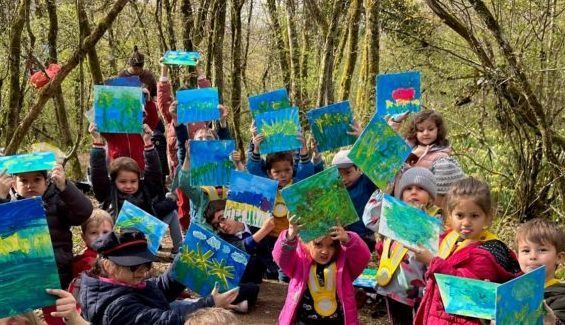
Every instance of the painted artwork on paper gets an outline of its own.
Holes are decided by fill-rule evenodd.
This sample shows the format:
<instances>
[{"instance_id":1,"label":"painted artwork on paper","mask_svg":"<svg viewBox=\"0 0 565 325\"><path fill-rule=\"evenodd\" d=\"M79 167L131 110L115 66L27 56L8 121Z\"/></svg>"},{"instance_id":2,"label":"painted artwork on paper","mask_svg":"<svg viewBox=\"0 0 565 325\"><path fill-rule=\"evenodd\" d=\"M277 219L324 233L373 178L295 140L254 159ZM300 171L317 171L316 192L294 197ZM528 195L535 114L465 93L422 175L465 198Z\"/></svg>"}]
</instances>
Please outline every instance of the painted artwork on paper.
<instances>
[{"instance_id":1,"label":"painted artwork on paper","mask_svg":"<svg viewBox=\"0 0 565 325\"><path fill-rule=\"evenodd\" d=\"M232 169L234 171L234 164L230 157L235 148L235 142L232 140L193 141L190 141L190 182L192 186L220 186L229 184Z\"/></svg>"},{"instance_id":2,"label":"painted artwork on paper","mask_svg":"<svg viewBox=\"0 0 565 325\"><path fill-rule=\"evenodd\" d=\"M381 74L376 77L377 111L377 115L382 117L387 116L394 117L409 112L419 112L421 105L420 72L416 71L410 71L408 72L386 74Z\"/></svg>"},{"instance_id":3,"label":"painted artwork on paper","mask_svg":"<svg viewBox=\"0 0 565 325\"><path fill-rule=\"evenodd\" d=\"M224 213L224 217L245 223L251 226L261 227L264 221L272 216L272 212L278 187L278 181L265 178L234 170L231 175L230 185Z\"/></svg>"},{"instance_id":4,"label":"painted artwork on paper","mask_svg":"<svg viewBox=\"0 0 565 325\"><path fill-rule=\"evenodd\" d=\"M94 85L94 118L98 131L102 133L142 133L142 124L143 96L142 89L137 87Z\"/></svg>"},{"instance_id":5,"label":"painted artwork on paper","mask_svg":"<svg viewBox=\"0 0 565 325\"><path fill-rule=\"evenodd\" d=\"M287 108L291 106L288 98L288 94L286 88L282 88L269 92L248 97L250 110L254 117L258 114L266 112L271 111Z\"/></svg>"},{"instance_id":6,"label":"painted artwork on paper","mask_svg":"<svg viewBox=\"0 0 565 325\"><path fill-rule=\"evenodd\" d=\"M0 173L7 169L7 174L15 174L27 172L46 170L51 170L56 164L56 156L54 152L48 151L50 152L36 152L16 155L4 156L0 156Z\"/></svg>"},{"instance_id":7,"label":"painted artwork on paper","mask_svg":"<svg viewBox=\"0 0 565 325\"><path fill-rule=\"evenodd\" d=\"M439 237L444 228L441 219L428 215L423 211L387 194L384 194L379 227L379 234L397 241L408 247L416 248L422 246L431 251L434 256L437 255L439 247Z\"/></svg>"},{"instance_id":8,"label":"painted artwork on paper","mask_svg":"<svg viewBox=\"0 0 565 325\"><path fill-rule=\"evenodd\" d=\"M260 153L265 154L284 151L300 149L302 145L300 141L297 137L299 133L300 129L298 110L297 108L287 108L258 114L255 119L256 126L259 134L261 134L265 137L260 146Z\"/></svg>"},{"instance_id":9,"label":"painted artwork on paper","mask_svg":"<svg viewBox=\"0 0 565 325\"><path fill-rule=\"evenodd\" d=\"M115 86L136 87L141 87L142 85L140 78L136 75L132 75L134 76L128 76L111 78L104 81L104 85L111 86Z\"/></svg>"},{"instance_id":10,"label":"painted artwork on paper","mask_svg":"<svg viewBox=\"0 0 565 325\"><path fill-rule=\"evenodd\" d=\"M354 144L356 137L347 133L351 131L351 124L353 124L353 118L349 103L349 101L343 101L313 110L307 112L308 121L312 131L313 136L317 143L318 152L322 152Z\"/></svg>"},{"instance_id":11,"label":"painted artwork on paper","mask_svg":"<svg viewBox=\"0 0 565 325\"><path fill-rule=\"evenodd\" d=\"M18 314L54 304L56 297L46 293L45 288L60 289L60 282L56 264L50 235L45 214L40 196L28 199L20 200L0 205L0 318Z\"/></svg>"},{"instance_id":12,"label":"painted artwork on paper","mask_svg":"<svg viewBox=\"0 0 565 325\"><path fill-rule=\"evenodd\" d=\"M302 226L300 233L300 237L304 243L327 234L330 228L339 224L344 227L359 220L355 208L339 174L337 167L334 166L287 187L282 190L281 194L290 212L298 217Z\"/></svg>"},{"instance_id":13,"label":"painted artwork on paper","mask_svg":"<svg viewBox=\"0 0 565 325\"><path fill-rule=\"evenodd\" d=\"M148 249L156 256L162 240L164 237L168 227L167 224L126 200L123 205L118 215L114 228L117 230L119 229L132 228L144 233L147 239L148 245Z\"/></svg>"},{"instance_id":14,"label":"painted artwork on paper","mask_svg":"<svg viewBox=\"0 0 565 325\"><path fill-rule=\"evenodd\" d=\"M188 288L202 296L210 294L216 282L218 284L220 293L229 290L238 286L247 264L249 260L249 255L228 243L209 230L196 223L191 223L180 252L174 262L172 268L173 275L176 280L182 283Z\"/></svg>"},{"instance_id":15,"label":"painted artwork on paper","mask_svg":"<svg viewBox=\"0 0 565 325\"><path fill-rule=\"evenodd\" d=\"M218 88L201 88L199 89L181 90L176 92L178 104L177 105L177 118L179 123L191 123L205 121L220 120L220 111L218 107L219 103Z\"/></svg>"},{"instance_id":16,"label":"painted artwork on paper","mask_svg":"<svg viewBox=\"0 0 565 325\"><path fill-rule=\"evenodd\" d=\"M435 273L434 275L439 288L441 297L447 313L484 319L494 319L495 315L496 294L496 290L499 284L492 282Z\"/></svg>"},{"instance_id":17,"label":"painted artwork on paper","mask_svg":"<svg viewBox=\"0 0 565 325\"><path fill-rule=\"evenodd\" d=\"M377 270L378 269L372 268L367 268L354 280L353 285L353 286L358 287L372 289L376 288L377 282L376 278Z\"/></svg>"},{"instance_id":18,"label":"painted artwork on paper","mask_svg":"<svg viewBox=\"0 0 565 325\"><path fill-rule=\"evenodd\" d=\"M175 51L166 51L163 57L163 64L172 65L177 65L196 66L201 56L199 52Z\"/></svg>"},{"instance_id":19,"label":"painted artwork on paper","mask_svg":"<svg viewBox=\"0 0 565 325\"><path fill-rule=\"evenodd\" d=\"M385 189L388 183L392 181L402 166L412 149L383 119L375 114L353 146L348 156L379 188Z\"/></svg>"}]
</instances>

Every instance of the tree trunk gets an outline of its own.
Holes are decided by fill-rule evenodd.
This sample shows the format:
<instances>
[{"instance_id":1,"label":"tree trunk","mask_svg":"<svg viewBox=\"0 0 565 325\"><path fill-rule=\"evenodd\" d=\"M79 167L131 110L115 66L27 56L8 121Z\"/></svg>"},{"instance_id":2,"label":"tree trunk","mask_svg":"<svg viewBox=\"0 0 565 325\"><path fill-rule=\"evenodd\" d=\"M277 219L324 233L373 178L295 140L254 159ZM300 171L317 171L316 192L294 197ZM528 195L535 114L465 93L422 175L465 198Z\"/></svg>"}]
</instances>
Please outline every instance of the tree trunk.
<instances>
[{"instance_id":1,"label":"tree trunk","mask_svg":"<svg viewBox=\"0 0 565 325\"><path fill-rule=\"evenodd\" d=\"M300 77L300 55L298 37L295 24L296 14L295 4L294 0L285 0L286 4L287 22L287 29L289 49L289 53L291 72L291 82L290 86L291 94L291 100L295 105L299 105L302 100L300 92L300 86L301 82Z\"/></svg>"},{"instance_id":2,"label":"tree trunk","mask_svg":"<svg viewBox=\"0 0 565 325\"><path fill-rule=\"evenodd\" d=\"M206 67L205 71L212 79L212 67L214 56L213 57L214 43L214 33L216 21L215 17L219 6L221 2L220 0L214 0L212 5L211 18L209 19L207 31L208 31L207 42L206 47L207 45L206 58Z\"/></svg>"},{"instance_id":3,"label":"tree trunk","mask_svg":"<svg viewBox=\"0 0 565 325\"><path fill-rule=\"evenodd\" d=\"M249 1L249 8L247 20L247 24L246 39L245 48L243 56L242 69L242 76L245 87L247 90L248 86L247 67L248 57L250 45L251 24L252 16L253 12L254 0Z\"/></svg>"},{"instance_id":4,"label":"tree trunk","mask_svg":"<svg viewBox=\"0 0 565 325\"><path fill-rule=\"evenodd\" d=\"M360 78L359 86L361 89L357 92L357 96L355 102L357 110L364 121L368 120L372 115L376 108L375 104L376 94L375 83L377 75L379 71L379 63L380 31L379 14L380 0L364 0L365 16L365 34L362 57L360 61L361 65L359 74Z\"/></svg>"},{"instance_id":5,"label":"tree trunk","mask_svg":"<svg viewBox=\"0 0 565 325\"><path fill-rule=\"evenodd\" d=\"M173 50L177 50L176 41L176 37L174 29L176 27L174 26L173 11L169 0L163 0L164 2L165 11L167 22L167 31L169 40L169 44L168 49ZM180 86L180 79L179 75L180 71L177 65L170 68L170 74L172 89L178 89Z\"/></svg>"},{"instance_id":6,"label":"tree trunk","mask_svg":"<svg viewBox=\"0 0 565 325\"><path fill-rule=\"evenodd\" d=\"M216 14L216 19L214 31L213 51L214 61L214 85L219 89L219 94L220 102L223 102L223 94L222 90L224 89L223 61L223 48L226 18L226 10L227 3L223 1L217 1L218 4Z\"/></svg>"},{"instance_id":7,"label":"tree trunk","mask_svg":"<svg viewBox=\"0 0 565 325\"><path fill-rule=\"evenodd\" d=\"M94 45L87 53L90 71L91 76L94 84L101 85L104 81L100 66L100 64L95 47ZM91 34L90 23L89 25L88 17L85 10L83 0L76 0L77 15L78 17L80 34L83 38Z\"/></svg>"},{"instance_id":8,"label":"tree trunk","mask_svg":"<svg viewBox=\"0 0 565 325\"><path fill-rule=\"evenodd\" d=\"M357 60L358 43L359 23L361 12L361 0L352 0L349 9L348 36L347 35L348 42L345 65L339 89L340 89L340 100L344 100L348 99L351 88L351 80Z\"/></svg>"},{"instance_id":9,"label":"tree trunk","mask_svg":"<svg viewBox=\"0 0 565 325\"><path fill-rule=\"evenodd\" d=\"M115 48L117 45L115 42L115 38L114 34L113 29L111 26L108 30L108 46L110 50L110 57L108 61L112 71L118 71L118 67L116 59L117 54Z\"/></svg>"},{"instance_id":10,"label":"tree trunk","mask_svg":"<svg viewBox=\"0 0 565 325\"><path fill-rule=\"evenodd\" d=\"M242 27L241 16L242 8L244 4L244 0L233 0L232 3L231 17L232 31L232 61L233 65L232 70L232 81L231 102L231 106L233 110L234 131L237 144L240 152L244 153L245 151L240 129L241 105L242 72Z\"/></svg>"},{"instance_id":11,"label":"tree trunk","mask_svg":"<svg viewBox=\"0 0 565 325\"><path fill-rule=\"evenodd\" d=\"M285 45L284 38L277 13L276 2L275 0L267 0L267 5L275 40L276 40L277 51L281 72L283 77L284 87L288 89L291 87L291 79L290 60L287 54L287 50Z\"/></svg>"},{"instance_id":12,"label":"tree trunk","mask_svg":"<svg viewBox=\"0 0 565 325\"><path fill-rule=\"evenodd\" d=\"M182 39L183 46L186 51L193 51L194 49L193 34L194 36L194 28L199 28L199 26L195 26L194 23L193 11L192 6L190 0L182 0L181 5L181 17L183 22ZM184 84L191 88L196 88L197 84L197 76L192 73L195 72L195 67L189 66L189 73L183 80Z\"/></svg>"},{"instance_id":13,"label":"tree trunk","mask_svg":"<svg viewBox=\"0 0 565 325\"><path fill-rule=\"evenodd\" d=\"M40 91L36 102L31 107L28 113L13 133L7 133L12 135L8 145L5 150L6 155L15 153L28 131L32 124L41 112L49 98L55 95L56 88L59 87L64 80L68 75L80 62L84 58L88 51L92 49L100 39L121 11L130 0L116 0L116 1L104 19L101 20L89 36L85 38L80 48L76 50L62 67L58 74Z\"/></svg>"}]
</instances>

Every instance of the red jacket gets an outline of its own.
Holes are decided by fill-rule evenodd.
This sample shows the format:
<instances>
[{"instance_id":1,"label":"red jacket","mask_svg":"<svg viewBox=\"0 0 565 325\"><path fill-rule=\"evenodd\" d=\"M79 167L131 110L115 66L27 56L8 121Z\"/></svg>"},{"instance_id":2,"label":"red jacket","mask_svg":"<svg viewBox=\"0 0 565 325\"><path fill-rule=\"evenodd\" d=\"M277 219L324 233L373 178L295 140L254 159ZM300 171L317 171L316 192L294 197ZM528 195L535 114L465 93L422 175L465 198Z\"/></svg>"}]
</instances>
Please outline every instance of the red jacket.
<instances>
[{"instance_id":1,"label":"red jacket","mask_svg":"<svg viewBox=\"0 0 565 325\"><path fill-rule=\"evenodd\" d=\"M413 324L481 324L480 319L454 315L446 313L440 294L439 288L435 280L434 273L439 273L462 277L486 280L498 283L502 283L512 279L521 274L521 272L515 255L504 243L498 240L491 240L483 242L475 242L453 253L445 260L439 257L434 257L431 262L428 270L426 274L427 282L424 296ZM447 232L442 235L441 241L445 236Z\"/></svg>"},{"instance_id":2,"label":"red jacket","mask_svg":"<svg viewBox=\"0 0 565 325\"><path fill-rule=\"evenodd\" d=\"M76 278L81 272L91 270L95 263L98 255L96 251L88 247L83 253L74 257L72 263L73 274L73 278Z\"/></svg>"}]
</instances>

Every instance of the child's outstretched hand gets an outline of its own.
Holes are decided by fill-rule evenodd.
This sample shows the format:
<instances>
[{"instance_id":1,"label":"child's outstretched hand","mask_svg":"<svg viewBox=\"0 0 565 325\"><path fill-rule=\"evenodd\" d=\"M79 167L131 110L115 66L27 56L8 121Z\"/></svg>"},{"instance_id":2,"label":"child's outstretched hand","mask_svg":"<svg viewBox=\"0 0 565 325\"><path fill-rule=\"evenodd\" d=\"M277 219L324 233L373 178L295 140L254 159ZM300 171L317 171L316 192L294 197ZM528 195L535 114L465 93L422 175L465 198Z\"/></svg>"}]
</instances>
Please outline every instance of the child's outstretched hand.
<instances>
[{"instance_id":1,"label":"child's outstretched hand","mask_svg":"<svg viewBox=\"0 0 565 325\"><path fill-rule=\"evenodd\" d=\"M104 142L103 138L100 133L99 133L95 124L94 123L90 123L88 129L88 130L92 137L93 141L93 143L97 143L99 144Z\"/></svg>"},{"instance_id":2,"label":"child's outstretched hand","mask_svg":"<svg viewBox=\"0 0 565 325\"><path fill-rule=\"evenodd\" d=\"M47 293L60 297L56 301L56 312L52 312L51 316L56 317L67 318L67 324L89 324L80 315L78 311L76 306L77 302L72 294L64 290L56 289L46 289Z\"/></svg>"},{"instance_id":3,"label":"child's outstretched hand","mask_svg":"<svg viewBox=\"0 0 565 325\"><path fill-rule=\"evenodd\" d=\"M286 237L287 240L293 240L299 232L301 227L302 227L302 224L300 224L300 220L298 216L294 215L289 218L288 217L289 225L289 226Z\"/></svg>"},{"instance_id":4,"label":"child's outstretched hand","mask_svg":"<svg viewBox=\"0 0 565 325\"><path fill-rule=\"evenodd\" d=\"M308 154L308 146L306 142L306 140L303 134L301 133L300 132L297 136L297 138L301 143L300 155L304 155Z\"/></svg>"},{"instance_id":5,"label":"child's outstretched hand","mask_svg":"<svg viewBox=\"0 0 565 325\"><path fill-rule=\"evenodd\" d=\"M255 122L256 121L252 119L250 127L250 131L253 138L254 137L257 135L257 128Z\"/></svg>"},{"instance_id":6,"label":"child's outstretched hand","mask_svg":"<svg viewBox=\"0 0 565 325\"><path fill-rule=\"evenodd\" d=\"M226 127L227 118L229 114L229 108L221 104L220 105L219 103L218 108L220 112L220 126L222 127Z\"/></svg>"},{"instance_id":7,"label":"child's outstretched hand","mask_svg":"<svg viewBox=\"0 0 565 325\"><path fill-rule=\"evenodd\" d=\"M58 189L62 192L66 189L66 179L65 172L62 165L58 164L52 169L51 175L51 179L57 188Z\"/></svg>"},{"instance_id":8,"label":"child's outstretched hand","mask_svg":"<svg viewBox=\"0 0 565 325\"><path fill-rule=\"evenodd\" d=\"M6 170L5 170L1 172L0 173L0 199L6 199L8 198L10 189L12 185L13 181L12 176L8 175Z\"/></svg>"},{"instance_id":9,"label":"child's outstretched hand","mask_svg":"<svg viewBox=\"0 0 565 325\"><path fill-rule=\"evenodd\" d=\"M556 324L558 319L555 313L547 304L545 300L543 300L543 306L545 310L545 315L543 319L543 324L546 325L551 325Z\"/></svg>"},{"instance_id":10,"label":"child's outstretched hand","mask_svg":"<svg viewBox=\"0 0 565 325\"><path fill-rule=\"evenodd\" d=\"M319 151L318 150L318 144L316 140L312 137L309 141L309 148L312 153L313 161L315 164L319 163L322 159L322 157Z\"/></svg>"},{"instance_id":11,"label":"child's outstretched hand","mask_svg":"<svg viewBox=\"0 0 565 325\"><path fill-rule=\"evenodd\" d=\"M349 235L345 229L341 226L338 225L330 228L330 232L329 234L333 241L334 240L339 240L341 244L346 244L350 239Z\"/></svg>"},{"instance_id":12,"label":"child's outstretched hand","mask_svg":"<svg viewBox=\"0 0 565 325\"><path fill-rule=\"evenodd\" d=\"M357 136L355 137L359 137L363 130L363 129L360 124L356 121L353 121L353 123L349 125L351 126L352 131L347 131L347 134Z\"/></svg>"},{"instance_id":13,"label":"child's outstretched hand","mask_svg":"<svg viewBox=\"0 0 565 325\"><path fill-rule=\"evenodd\" d=\"M212 291L211 295L214 301L215 305L215 307L224 308L228 308L235 299L237 296L239 292L239 288L234 288L228 291L223 293L219 293L218 290L218 284L216 283L213 290Z\"/></svg>"},{"instance_id":14,"label":"child's outstretched hand","mask_svg":"<svg viewBox=\"0 0 565 325\"><path fill-rule=\"evenodd\" d=\"M429 250L421 246L417 248L406 247L411 251L414 252L416 260L427 265L429 265L429 264L434 257L434 256Z\"/></svg>"},{"instance_id":15,"label":"child's outstretched hand","mask_svg":"<svg viewBox=\"0 0 565 325\"><path fill-rule=\"evenodd\" d=\"M255 154L259 154L260 150L260 146L261 144L264 140L265 139L263 135L259 134L258 134L254 136L252 141L254 146L253 151Z\"/></svg>"},{"instance_id":16,"label":"child's outstretched hand","mask_svg":"<svg viewBox=\"0 0 565 325\"><path fill-rule=\"evenodd\" d=\"M245 166L243 165L241 157L241 153L238 151L236 150L232 152L232 161L233 161L235 166L238 171L243 171L245 170Z\"/></svg>"},{"instance_id":17,"label":"child's outstretched hand","mask_svg":"<svg viewBox=\"0 0 565 325\"><path fill-rule=\"evenodd\" d=\"M143 124L143 133L142 135L144 143L145 146L149 146L152 145L151 139L153 132L150 127L147 124Z\"/></svg>"}]
</instances>

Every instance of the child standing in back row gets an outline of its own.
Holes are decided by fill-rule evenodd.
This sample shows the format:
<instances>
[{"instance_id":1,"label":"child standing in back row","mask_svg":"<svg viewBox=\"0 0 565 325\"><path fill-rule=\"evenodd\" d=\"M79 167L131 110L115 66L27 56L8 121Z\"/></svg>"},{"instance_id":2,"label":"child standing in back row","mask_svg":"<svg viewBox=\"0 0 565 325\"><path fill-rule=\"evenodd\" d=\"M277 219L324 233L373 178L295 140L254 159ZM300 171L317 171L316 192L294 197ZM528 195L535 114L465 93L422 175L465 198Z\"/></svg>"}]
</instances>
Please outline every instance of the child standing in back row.
<instances>
[{"instance_id":1,"label":"child standing in back row","mask_svg":"<svg viewBox=\"0 0 565 325\"><path fill-rule=\"evenodd\" d=\"M512 279L521 274L520 268L513 252L488 229L492 219L492 202L489 188L486 184L473 178L467 178L457 182L449 189L446 199L447 214L450 219L452 228L441 236L438 256L433 256L427 249L421 248L414 250L417 260L428 265L426 276L427 280L425 294L413 324L483 324L480 319L448 314L444 308L434 274L438 273L502 283Z\"/></svg>"}]
</instances>

